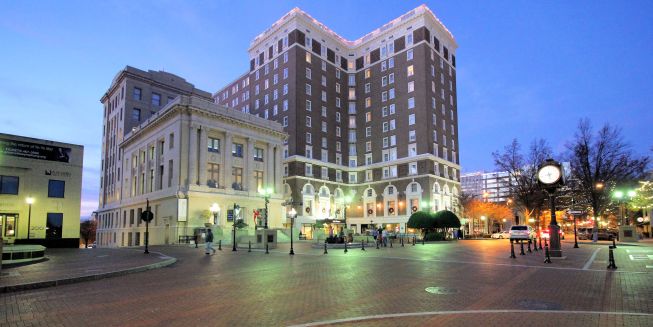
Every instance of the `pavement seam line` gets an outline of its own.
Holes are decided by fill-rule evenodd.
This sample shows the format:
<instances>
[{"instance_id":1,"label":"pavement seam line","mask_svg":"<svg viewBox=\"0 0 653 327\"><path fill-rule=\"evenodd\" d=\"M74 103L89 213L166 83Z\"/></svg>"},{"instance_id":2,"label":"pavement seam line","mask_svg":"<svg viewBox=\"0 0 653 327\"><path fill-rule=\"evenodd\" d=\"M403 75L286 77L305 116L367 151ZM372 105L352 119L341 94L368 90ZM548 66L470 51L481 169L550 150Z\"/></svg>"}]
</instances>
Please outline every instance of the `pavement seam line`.
<instances>
[{"instance_id":1,"label":"pavement seam line","mask_svg":"<svg viewBox=\"0 0 653 327\"><path fill-rule=\"evenodd\" d=\"M582 269L583 270L588 270L594 261L598 253L601 249L600 247L599 247L595 249L592 255L585 264Z\"/></svg>"},{"instance_id":2,"label":"pavement seam line","mask_svg":"<svg viewBox=\"0 0 653 327\"><path fill-rule=\"evenodd\" d=\"M653 316L651 313L623 312L582 311L576 310L567 311L563 310L521 310L517 309L513 310L509 309L499 309L495 310L469 310L447 311L437 311L415 312L406 313L384 314L364 316L331 320L293 325L287 327L306 327L355 322L388 318L400 318L425 316L444 315L486 314L503 313L525 313L568 314L616 315L623 316Z\"/></svg>"}]
</instances>

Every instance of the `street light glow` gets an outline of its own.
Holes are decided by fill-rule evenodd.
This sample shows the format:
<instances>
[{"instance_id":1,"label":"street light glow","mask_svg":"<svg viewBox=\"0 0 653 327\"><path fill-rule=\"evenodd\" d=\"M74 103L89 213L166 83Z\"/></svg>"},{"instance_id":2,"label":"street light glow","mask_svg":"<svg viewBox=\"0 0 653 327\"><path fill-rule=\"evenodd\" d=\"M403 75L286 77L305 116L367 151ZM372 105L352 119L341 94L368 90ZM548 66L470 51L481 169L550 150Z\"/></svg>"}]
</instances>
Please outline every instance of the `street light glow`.
<instances>
[{"instance_id":1,"label":"street light glow","mask_svg":"<svg viewBox=\"0 0 653 327\"><path fill-rule=\"evenodd\" d=\"M624 195L623 191L615 191L614 193L614 197L619 198L617 199L622 199Z\"/></svg>"},{"instance_id":2,"label":"street light glow","mask_svg":"<svg viewBox=\"0 0 653 327\"><path fill-rule=\"evenodd\" d=\"M209 210L213 213L215 213L219 211L220 209L219 205L217 203L213 203Z\"/></svg>"},{"instance_id":3,"label":"street light glow","mask_svg":"<svg viewBox=\"0 0 653 327\"><path fill-rule=\"evenodd\" d=\"M627 193L628 197L632 197L631 198L636 196L636 191L632 190L629 190Z\"/></svg>"},{"instance_id":4,"label":"street light glow","mask_svg":"<svg viewBox=\"0 0 653 327\"><path fill-rule=\"evenodd\" d=\"M34 203L34 198L32 197L27 197L26 199L26 203L30 205Z\"/></svg>"}]
</instances>

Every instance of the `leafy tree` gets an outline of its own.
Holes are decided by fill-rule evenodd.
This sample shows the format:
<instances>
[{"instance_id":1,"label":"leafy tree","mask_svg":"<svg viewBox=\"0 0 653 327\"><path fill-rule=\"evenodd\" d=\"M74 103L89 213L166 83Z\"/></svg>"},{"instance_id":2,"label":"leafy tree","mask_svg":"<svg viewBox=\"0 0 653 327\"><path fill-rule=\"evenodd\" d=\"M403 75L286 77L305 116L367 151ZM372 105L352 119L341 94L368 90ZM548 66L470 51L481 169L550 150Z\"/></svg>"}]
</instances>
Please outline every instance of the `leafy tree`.
<instances>
[{"instance_id":1,"label":"leafy tree","mask_svg":"<svg viewBox=\"0 0 653 327\"><path fill-rule=\"evenodd\" d=\"M422 230L434 228L433 226L432 217L428 212L421 211L417 211L410 216L406 226L409 228L414 228Z\"/></svg>"},{"instance_id":2,"label":"leafy tree","mask_svg":"<svg viewBox=\"0 0 653 327\"><path fill-rule=\"evenodd\" d=\"M496 151L492 153L497 168L502 171L508 171L510 178L510 182L504 186L508 188L510 196L513 200L515 206L523 212L526 219L534 214L538 221L541 212L545 204L546 196L544 192L539 186L537 180L537 171L540 164L552 155L551 149L544 139L537 139L532 142L526 155L522 154L521 145L515 138L509 145L505 146L503 152Z\"/></svg>"},{"instance_id":3,"label":"leafy tree","mask_svg":"<svg viewBox=\"0 0 653 327\"><path fill-rule=\"evenodd\" d=\"M572 176L576 183L576 191L593 211L594 216L601 216L611 205L610 191L616 187L631 183L641 177L649 162L649 157L636 157L632 152L629 145L623 141L621 129L607 123L595 133L588 119L583 119L578 122L578 127L573 140L566 145L567 150L566 158L570 163Z\"/></svg>"},{"instance_id":4,"label":"leafy tree","mask_svg":"<svg viewBox=\"0 0 653 327\"><path fill-rule=\"evenodd\" d=\"M436 228L460 228L461 226L460 220L455 213L447 210L443 210L436 213L434 216L437 226Z\"/></svg>"},{"instance_id":5,"label":"leafy tree","mask_svg":"<svg viewBox=\"0 0 653 327\"><path fill-rule=\"evenodd\" d=\"M97 224L95 220L91 219L92 220L87 220L80 223L80 233L84 241L85 247L86 248L88 248L88 245L89 241L94 243L96 234Z\"/></svg>"}]
</instances>

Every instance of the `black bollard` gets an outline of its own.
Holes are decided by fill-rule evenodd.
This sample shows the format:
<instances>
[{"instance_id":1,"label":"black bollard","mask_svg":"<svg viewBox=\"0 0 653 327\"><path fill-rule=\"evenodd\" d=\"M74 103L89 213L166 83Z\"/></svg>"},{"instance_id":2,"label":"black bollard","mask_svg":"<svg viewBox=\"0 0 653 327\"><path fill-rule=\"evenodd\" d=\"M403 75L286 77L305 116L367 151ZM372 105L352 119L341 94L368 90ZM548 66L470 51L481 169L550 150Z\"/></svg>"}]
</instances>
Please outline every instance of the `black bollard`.
<instances>
[{"instance_id":1,"label":"black bollard","mask_svg":"<svg viewBox=\"0 0 653 327\"><path fill-rule=\"evenodd\" d=\"M361 241L361 246L362 244L361 250L364 251L365 251L365 242L363 241Z\"/></svg>"},{"instance_id":2,"label":"black bollard","mask_svg":"<svg viewBox=\"0 0 653 327\"><path fill-rule=\"evenodd\" d=\"M248 244L248 252L251 252L251 239Z\"/></svg>"},{"instance_id":3,"label":"black bollard","mask_svg":"<svg viewBox=\"0 0 653 327\"><path fill-rule=\"evenodd\" d=\"M551 262L549 249L548 245L545 245L545 258L546 256L544 263L548 263L550 264Z\"/></svg>"},{"instance_id":4,"label":"black bollard","mask_svg":"<svg viewBox=\"0 0 653 327\"><path fill-rule=\"evenodd\" d=\"M344 252L345 254L348 253L347 244L347 242L345 242L344 245L345 245Z\"/></svg>"},{"instance_id":5,"label":"black bollard","mask_svg":"<svg viewBox=\"0 0 653 327\"><path fill-rule=\"evenodd\" d=\"M222 251L221 242L221 240L219 240L218 243L218 250Z\"/></svg>"},{"instance_id":6,"label":"black bollard","mask_svg":"<svg viewBox=\"0 0 653 327\"><path fill-rule=\"evenodd\" d=\"M422 245L425 245L425 237L422 237Z\"/></svg>"},{"instance_id":7,"label":"black bollard","mask_svg":"<svg viewBox=\"0 0 653 327\"><path fill-rule=\"evenodd\" d=\"M391 237L390 242L390 246L392 249L393 245L393 240Z\"/></svg>"},{"instance_id":8,"label":"black bollard","mask_svg":"<svg viewBox=\"0 0 653 327\"><path fill-rule=\"evenodd\" d=\"M525 255L524 248L523 240L520 240L520 255Z\"/></svg>"},{"instance_id":9,"label":"black bollard","mask_svg":"<svg viewBox=\"0 0 653 327\"><path fill-rule=\"evenodd\" d=\"M376 249L379 249L379 246L380 240L377 239L376 242Z\"/></svg>"},{"instance_id":10,"label":"black bollard","mask_svg":"<svg viewBox=\"0 0 653 327\"><path fill-rule=\"evenodd\" d=\"M414 234L413 239L413 246L415 246L416 242L416 237Z\"/></svg>"},{"instance_id":11,"label":"black bollard","mask_svg":"<svg viewBox=\"0 0 653 327\"><path fill-rule=\"evenodd\" d=\"M268 247L268 243L266 243L265 248L265 254L269 254Z\"/></svg>"},{"instance_id":12,"label":"black bollard","mask_svg":"<svg viewBox=\"0 0 653 327\"><path fill-rule=\"evenodd\" d=\"M533 239L533 250L536 252L538 252L537 239Z\"/></svg>"},{"instance_id":13,"label":"black bollard","mask_svg":"<svg viewBox=\"0 0 653 327\"><path fill-rule=\"evenodd\" d=\"M404 239L402 235L401 242L401 247L404 247Z\"/></svg>"},{"instance_id":14,"label":"black bollard","mask_svg":"<svg viewBox=\"0 0 653 327\"><path fill-rule=\"evenodd\" d=\"M613 243L612 248L615 249L617 248L615 239L614 238L612 239Z\"/></svg>"},{"instance_id":15,"label":"black bollard","mask_svg":"<svg viewBox=\"0 0 653 327\"><path fill-rule=\"evenodd\" d=\"M542 239L540 235L539 240L539 250L543 250L542 243Z\"/></svg>"},{"instance_id":16,"label":"black bollard","mask_svg":"<svg viewBox=\"0 0 653 327\"><path fill-rule=\"evenodd\" d=\"M510 258L516 258L515 252L514 251L514 244L512 240L510 240L511 250Z\"/></svg>"},{"instance_id":17,"label":"black bollard","mask_svg":"<svg viewBox=\"0 0 653 327\"><path fill-rule=\"evenodd\" d=\"M327 244L325 240L324 247L324 253L322 254L328 254L327 248Z\"/></svg>"},{"instance_id":18,"label":"black bollard","mask_svg":"<svg viewBox=\"0 0 653 327\"><path fill-rule=\"evenodd\" d=\"M532 242L530 238L529 237L528 242L527 249L528 253L532 253L531 248L531 242Z\"/></svg>"},{"instance_id":19,"label":"black bollard","mask_svg":"<svg viewBox=\"0 0 653 327\"><path fill-rule=\"evenodd\" d=\"M614 255L613 250L614 252L614 248L611 245L609 248L609 265L606 267L609 269L617 269L617 267L615 263Z\"/></svg>"}]
</instances>

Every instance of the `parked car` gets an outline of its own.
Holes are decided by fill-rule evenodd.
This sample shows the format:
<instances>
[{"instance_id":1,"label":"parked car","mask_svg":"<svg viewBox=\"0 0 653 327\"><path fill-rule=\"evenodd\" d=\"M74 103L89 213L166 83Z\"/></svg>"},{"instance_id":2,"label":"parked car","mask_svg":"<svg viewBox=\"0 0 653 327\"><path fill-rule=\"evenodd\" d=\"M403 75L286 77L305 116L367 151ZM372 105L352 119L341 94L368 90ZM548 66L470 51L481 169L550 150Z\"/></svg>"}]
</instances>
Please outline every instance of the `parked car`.
<instances>
[{"instance_id":1,"label":"parked car","mask_svg":"<svg viewBox=\"0 0 653 327\"><path fill-rule=\"evenodd\" d=\"M525 240L534 238L535 234L535 233L532 227L523 225L513 225L509 231L509 235L511 240Z\"/></svg>"},{"instance_id":2,"label":"parked car","mask_svg":"<svg viewBox=\"0 0 653 327\"><path fill-rule=\"evenodd\" d=\"M510 238L510 233L507 231L502 231L500 232L492 233L491 238L495 239L499 239Z\"/></svg>"},{"instance_id":3,"label":"parked car","mask_svg":"<svg viewBox=\"0 0 653 327\"><path fill-rule=\"evenodd\" d=\"M608 240L610 241L617 238L617 233L614 231L609 230L605 229L598 229L598 239L601 240Z\"/></svg>"}]
</instances>

